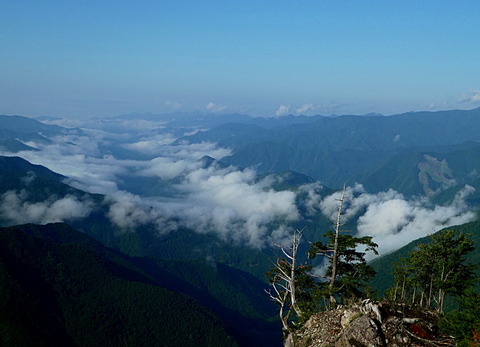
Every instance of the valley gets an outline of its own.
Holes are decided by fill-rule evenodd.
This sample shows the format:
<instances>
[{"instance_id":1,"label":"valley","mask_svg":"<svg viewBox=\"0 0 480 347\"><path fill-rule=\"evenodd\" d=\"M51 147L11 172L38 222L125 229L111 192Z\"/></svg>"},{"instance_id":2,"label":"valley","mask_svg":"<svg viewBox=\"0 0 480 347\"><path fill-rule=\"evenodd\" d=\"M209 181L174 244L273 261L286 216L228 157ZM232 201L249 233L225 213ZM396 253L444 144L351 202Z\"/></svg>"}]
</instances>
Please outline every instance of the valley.
<instances>
[{"instance_id":1,"label":"valley","mask_svg":"<svg viewBox=\"0 0 480 347\"><path fill-rule=\"evenodd\" d=\"M89 339L105 339L104 345L118 345L119 341L107 339L117 324L126 330L118 339L136 339L160 325L166 330L144 338L156 339L177 338L169 333L178 326L165 321L179 321L193 332L178 334L211 345L281 345L281 328L276 316L276 308L264 291L269 287L265 275L280 254L277 244L287 245L294 229L304 229L299 261L308 264L305 253L311 242L322 240L326 231L331 230L343 184L346 185L343 217L344 229L359 237L371 236L378 245L379 257L368 256L378 274L371 284L381 294L388 288L393 261L428 235L446 228L468 231L478 240L477 214L480 203L480 109L433 112L415 112L390 116L371 115L365 116L255 118L238 114L223 115L195 114L131 115L74 122L56 118L36 119L18 116L0 116L0 232L2 252L2 292L12 300L4 303L3 311L20 304L18 295L29 299L19 307L29 313L20 319L6 318L1 324L12 340L46 313L44 305L53 307L51 318L23 337L27 346L37 339L75 345L87 345ZM78 335L106 313L102 309L114 311L119 321L112 321L90 336ZM470 260L477 264L480 250L476 249ZM323 264L318 261L311 264L320 272ZM152 319L147 322L138 317L146 313ZM43 288L38 292L32 291L32 284ZM137 319L144 330L135 329ZM200 331L208 331L207 335L194 335ZM123 309L115 304L125 302Z\"/></svg>"}]
</instances>

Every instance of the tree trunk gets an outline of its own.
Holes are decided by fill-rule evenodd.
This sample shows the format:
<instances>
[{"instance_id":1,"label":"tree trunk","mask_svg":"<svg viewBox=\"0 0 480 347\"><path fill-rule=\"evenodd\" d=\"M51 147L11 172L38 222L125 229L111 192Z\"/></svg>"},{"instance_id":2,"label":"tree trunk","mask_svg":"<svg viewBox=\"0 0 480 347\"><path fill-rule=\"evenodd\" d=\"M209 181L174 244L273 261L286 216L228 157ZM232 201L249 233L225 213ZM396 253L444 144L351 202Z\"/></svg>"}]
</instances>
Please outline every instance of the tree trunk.
<instances>
[{"instance_id":1,"label":"tree trunk","mask_svg":"<svg viewBox=\"0 0 480 347\"><path fill-rule=\"evenodd\" d=\"M443 312L444 300L445 292L441 289L439 289L438 300L438 306L437 311L441 313Z\"/></svg>"},{"instance_id":2,"label":"tree trunk","mask_svg":"<svg viewBox=\"0 0 480 347\"><path fill-rule=\"evenodd\" d=\"M286 295L287 297L288 293L289 292L285 291L285 295L283 299L283 301L280 306L279 315L282 323L283 329L285 332L289 332L288 319L288 313L285 317L284 314L284 308L286 300Z\"/></svg>"},{"instance_id":3,"label":"tree trunk","mask_svg":"<svg viewBox=\"0 0 480 347\"><path fill-rule=\"evenodd\" d=\"M346 188L344 184L337 215L335 226L335 236L333 253L332 260L332 272L329 283L330 302L335 305L336 300L333 294L337 274L338 252L338 242L340 230L341 223L340 218L342 213L344 197Z\"/></svg>"},{"instance_id":4,"label":"tree trunk","mask_svg":"<svg viewBox=\"0 0 480 347\"><path fill-rule=\"evenodd\" d=\"M430 282L429 292L428 303L428 307L432 306L431 305L432 296L433 292L433 275L431 275Z\"/></svg>"},{"instance_id":5,"label":"tree trunk","mask_svg":"<svg viewBox=\"0 0 480 347\"><path fill-rule=\"evenodd\" d=\"M403 303L405 299L405 289L406 281L405 278L402 284L401 300Z\"/></svg>"},{"instance_id":6,"label":"tree trunk","mask_svg":"<svg viewBox=\"0 0 480 347\"><path fill-rule=\"evenodd\" d=\"M300 316L302 315L302 312L298 306L296 299L296 280L295 271L297 267L296 263L297 259L297 252L300 240L300 238L297 231L294 232L292 247L291 272L290 277L291 299L291 303L297 315Z\"/></svg>"}]
</instances>

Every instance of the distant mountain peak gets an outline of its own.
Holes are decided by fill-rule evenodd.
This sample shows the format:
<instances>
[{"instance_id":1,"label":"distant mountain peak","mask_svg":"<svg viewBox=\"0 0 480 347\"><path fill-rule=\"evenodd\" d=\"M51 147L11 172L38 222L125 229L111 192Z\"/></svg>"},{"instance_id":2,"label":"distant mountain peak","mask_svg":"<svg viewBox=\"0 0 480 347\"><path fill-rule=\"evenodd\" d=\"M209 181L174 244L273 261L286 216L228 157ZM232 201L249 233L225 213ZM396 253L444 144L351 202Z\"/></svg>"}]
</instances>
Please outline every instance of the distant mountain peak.
<instances>
[{"instance_id":1,"label":"distant mountain peak","mask_svg":"<svg viewBox=\"0 0 480 347\"><path fill-rule=\"evenodd\" d=\"M198 160L202 165L202 169L203 167L204 169L209 167L218 161L214 158L207 155L206 155L204 156Z\"/></svg>"}]
</instances>

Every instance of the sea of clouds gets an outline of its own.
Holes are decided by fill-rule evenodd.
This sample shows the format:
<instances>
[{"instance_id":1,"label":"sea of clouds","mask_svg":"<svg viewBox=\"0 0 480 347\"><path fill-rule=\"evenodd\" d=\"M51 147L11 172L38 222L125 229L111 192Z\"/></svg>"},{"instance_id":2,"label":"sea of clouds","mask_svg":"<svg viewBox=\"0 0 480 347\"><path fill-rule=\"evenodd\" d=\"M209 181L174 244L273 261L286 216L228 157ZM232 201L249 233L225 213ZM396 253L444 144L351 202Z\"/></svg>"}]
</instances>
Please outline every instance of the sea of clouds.
<instances>
[{"instance_id":1,"label":"sea of clouds","mask_svg":"<svg viewBox=\"0 0 480 347\"><path fill-rule=\"evenodd\" d=\"M67 123L56 121L60 125L69 125L82 129L52 139L51 143L26 143L40 151L25 151L18 153L0 153L2 155L17 155L35 164L39 164L67 177L65 183L87 192L106 195L102 204L108 207L108 216L112 223L125 230L133 231L145 225L154 225L158 233L173 232L183 226L201 233L215 233L222 239L259 248L275 242L280 242L289 236L292 224L302 222L299 204L306 208L308 215L322 213L332 220L337 212L341 191L327 196L318 183L305 185L294 191L279 191L272 188L272 183L279 179L273 176L260 177L254 168L225 167L215 164L207 166L199 159L208 156L218 160L231 154L231 149L218 147L215 143L192 144L176 141L179 137L159 121L123 120L106 122L97 121ZM475 216L464 200L474 189L466 186L449 206L434 206L425 198L408 199L394 190L371 195L359 184L345 190L344 221L355 221L358 235L372 235L382 255L394 250L417 238L425 236L447 226L462 224L473 220ZM67 196L60 198L51 197L47 201L31 203L26 190L7 192L0 196L0 217L13 223L46 223L85 217L94 209L91 200ZM143 178L153 178L167 184L171 193L167 196L157 195L142 196L120 188L122 180L139 180ZM128 153L118 159L111 148L123 149Z\"/></svg>"}]
</instances>

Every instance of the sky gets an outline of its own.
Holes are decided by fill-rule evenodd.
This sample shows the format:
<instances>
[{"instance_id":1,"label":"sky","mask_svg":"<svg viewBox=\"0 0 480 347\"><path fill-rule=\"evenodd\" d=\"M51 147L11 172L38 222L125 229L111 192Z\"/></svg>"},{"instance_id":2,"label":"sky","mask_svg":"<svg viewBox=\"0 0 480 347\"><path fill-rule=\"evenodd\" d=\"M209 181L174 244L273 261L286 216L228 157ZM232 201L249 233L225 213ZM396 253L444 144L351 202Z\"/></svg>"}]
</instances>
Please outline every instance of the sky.
<instances>
[{"instance_id":1,"label":"sky","mask_svg":"<svg viewBox=\"0 0 480 347\"><path fill-rule=\"evenodd\" d=\"M244 113L256 116L281 116L287 114L359 114L372 113L391 114L419 110L468 109L480 106L480 1L346 1L342 0L254 1L181 1L106 1L4 0L0 7L0 114L39 115L79 118L101 117L140 112L160 113L200 111L218 113Z\"/></svg>"}]
</instances>

